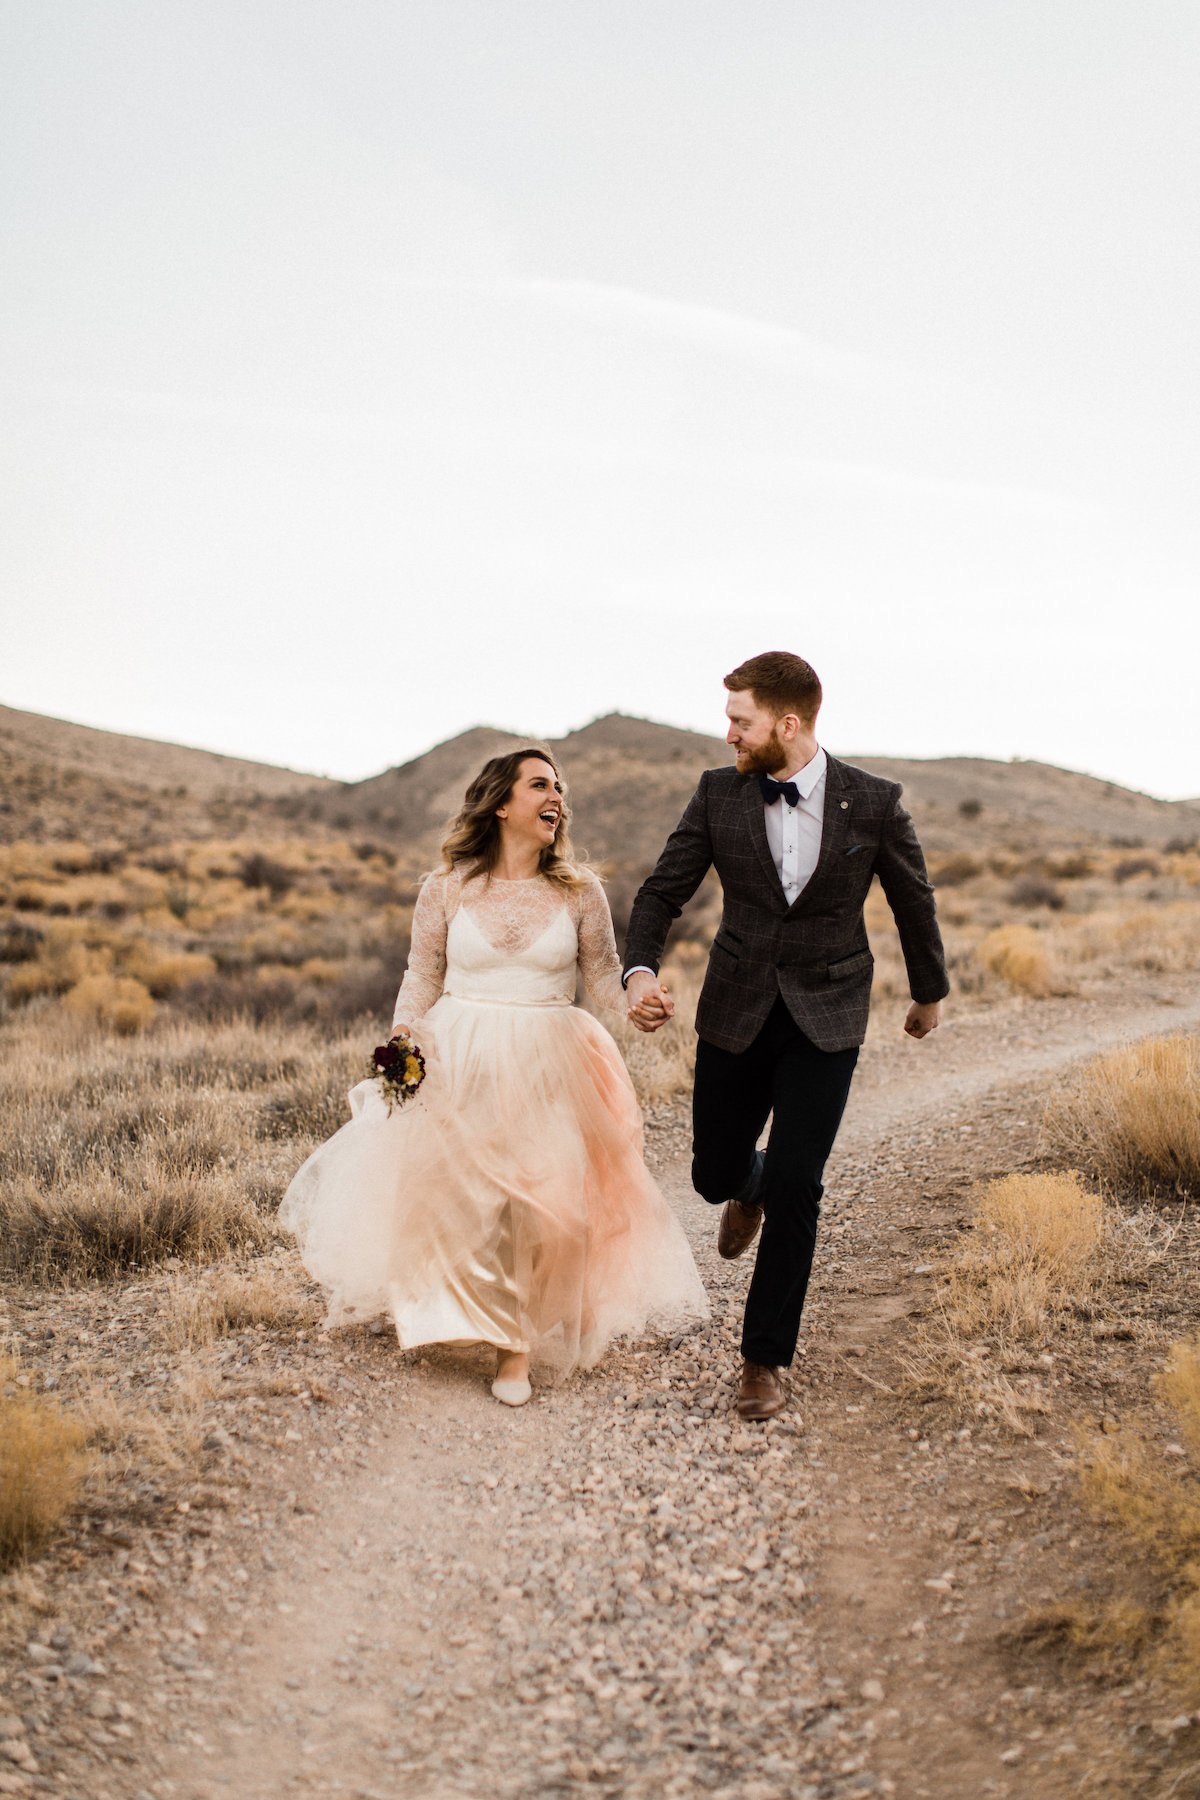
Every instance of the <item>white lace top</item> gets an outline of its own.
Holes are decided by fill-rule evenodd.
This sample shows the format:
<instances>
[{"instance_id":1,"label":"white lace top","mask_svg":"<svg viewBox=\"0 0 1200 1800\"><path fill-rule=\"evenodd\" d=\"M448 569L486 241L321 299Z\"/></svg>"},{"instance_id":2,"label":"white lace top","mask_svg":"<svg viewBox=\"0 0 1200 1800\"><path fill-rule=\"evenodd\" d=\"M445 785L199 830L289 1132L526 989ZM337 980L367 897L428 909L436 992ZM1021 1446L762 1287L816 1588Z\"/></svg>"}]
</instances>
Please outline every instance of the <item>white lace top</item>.
<instances>
[{"instance_id":1,"label":"white lace top","mask_svg":"<svg viewBox=\"0 0 1200 1800\"><path fill-rule=\"evenodd\" d=\"M582 884L566 893L540 876L514 881L439 872L428 876L420 891L414 913L408 965L395 1002L393 1028L408 1027L427 1012L443 993L457 998L565 1005L574 1002L577 972L595 1003L622 1014L627 1006L609 906L600 881L590 870L582 869Z\"/></svg>"}]
</instances>

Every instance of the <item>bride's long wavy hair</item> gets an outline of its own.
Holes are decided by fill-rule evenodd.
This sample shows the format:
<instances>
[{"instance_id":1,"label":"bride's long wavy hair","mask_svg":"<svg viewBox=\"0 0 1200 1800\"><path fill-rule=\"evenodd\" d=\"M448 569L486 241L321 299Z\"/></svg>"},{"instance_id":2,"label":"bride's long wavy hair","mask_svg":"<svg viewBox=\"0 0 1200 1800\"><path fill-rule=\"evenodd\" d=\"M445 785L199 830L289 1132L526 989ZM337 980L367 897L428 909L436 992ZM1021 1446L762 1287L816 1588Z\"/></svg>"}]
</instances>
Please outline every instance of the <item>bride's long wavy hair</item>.
<instances>
[{"instance_id":1,"label":"bride's long wavy hair","mask_svg":"<svg viewBox=\"0 0 1200 1800\"><path fill-rule=\"evenodd\" d=\"M467 879L491 876L499 856L501 836L497 810L511 798L523 761L533 759L544 761L562 779L555 759L546 748L532 745L488 760L468 786L460 811L451 822L441 849L444 870L456 870ZM569 816L564 785L561 809L554 839L540 854L538 871L556 886L568 891L581 885L582 879L575 866L576 859L569 836Z\"/></svg>"}]
</instances>

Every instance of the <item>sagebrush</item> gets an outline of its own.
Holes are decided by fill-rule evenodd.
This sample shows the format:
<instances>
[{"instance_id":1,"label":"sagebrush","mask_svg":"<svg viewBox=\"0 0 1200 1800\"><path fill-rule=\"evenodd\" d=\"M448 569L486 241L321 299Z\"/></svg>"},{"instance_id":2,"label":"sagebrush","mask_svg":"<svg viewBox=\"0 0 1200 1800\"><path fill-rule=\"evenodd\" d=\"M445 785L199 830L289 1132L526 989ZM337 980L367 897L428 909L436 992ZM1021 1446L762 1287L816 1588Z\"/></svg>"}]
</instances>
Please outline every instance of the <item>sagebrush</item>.
<instances>
[{"instance_id":1,"label":"sagebrush","mask_svg":"<svg viewBox=\"0 0 1200 1800\"><path fill-rule=\"evenodd\" d=\"M1160 1039L1146 1039L1097 1057L1083 1066L1048 1104L1043 1119L1045 1142L1051 1153L1078 1164L1094 1177L1120 1189L1178 1195L1200 1192L1200 1035L1181 1035Z\"/></svg>"}]
</instances>

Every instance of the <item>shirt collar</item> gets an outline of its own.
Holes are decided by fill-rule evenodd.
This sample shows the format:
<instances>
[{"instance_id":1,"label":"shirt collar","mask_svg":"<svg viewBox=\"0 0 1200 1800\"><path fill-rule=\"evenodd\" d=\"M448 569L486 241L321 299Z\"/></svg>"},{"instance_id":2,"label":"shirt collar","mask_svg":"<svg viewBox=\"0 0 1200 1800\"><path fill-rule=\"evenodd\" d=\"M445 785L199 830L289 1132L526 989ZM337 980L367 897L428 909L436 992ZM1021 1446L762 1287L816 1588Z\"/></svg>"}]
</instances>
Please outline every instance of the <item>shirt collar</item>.
<instances>
[{"instance_id":1,"label":"shirt collar","mask_svg":"<svg viewBox=\"0 0 1200 1800\"><path fill-rule=\"evenodd\" d=\"M825 777L827 769L827 756L823 748L819 747L816 754L803 768L790 778L797 788L802 799L807 800L811 798L815 790Z\"/></svg>"}]
</instances>

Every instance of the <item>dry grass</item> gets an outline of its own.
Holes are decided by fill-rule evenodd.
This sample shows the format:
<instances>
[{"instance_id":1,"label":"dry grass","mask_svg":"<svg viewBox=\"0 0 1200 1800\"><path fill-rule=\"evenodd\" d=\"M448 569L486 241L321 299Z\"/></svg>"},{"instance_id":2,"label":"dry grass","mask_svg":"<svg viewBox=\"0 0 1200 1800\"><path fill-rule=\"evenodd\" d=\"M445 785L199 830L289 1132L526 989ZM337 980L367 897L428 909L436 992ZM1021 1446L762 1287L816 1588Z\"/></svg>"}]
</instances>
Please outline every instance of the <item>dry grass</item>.
<instances>
[{"instance_id":1,"label":"dry grass","mask_svg":"<svg viewBox=\"0 0 1200 1800\"><path fill-rule=\"evenodd\" d=\"M1030 1436L1029 1416L1051 1412L1040 1364L1029 1360L1026 1345L1041 1338L1057 1316L1074 1307L1092 1308L1110 1280L1121 1257L1134 1261L1147 1250L1137 1239L1124 1246L1119 1224L1099 1196L1087 1191L1078 1173L1011 1175L982 1187L974 1228L957 1257L945 1267L936 1315L922 1330L906 1363L913 1392L952 1399L981 1418L995 1418L1015 1435Z\"/></svg>"},{"instance_id":2,"label":"dry grass","mask_svg":"<svg viewBox=\"0 0 1200 1800\"><path fill-rule=\"evenodd\" d=\"M67 1183L49 1195L24 1182L10 1190L0 1204L0 1220L4 1229L3 1269L46 1284L89 1277L106 1278L171 1256L206 1258L267 1242L270 1227L246 1202L234 1177L199 1176L152 1155L120 1180L103 1170L86 1182Z\"/></svg>"},{"instance_id":3,"label":"dry grass","mask_svg":"<svg viewBox=\"0 0 1200 1800\"><path fill-rule=\"evenodd\" d=\"M197 1285L178 1284L172 1298L172 1318L169 1336L177 1343L194 1347L207 1345L224 1335L260 1325L294 1327L318 1322L319 1310L298 1285L275 1270L249 1273L221 1271Z\"/></svg>"},{"instance_id":4,"label":"dry grass","mask_svg":"<svg viewBox=\"0 0 1200 1800\"><path fill-rule=\"evenodd\" d=\"M106 1028L136 1030L150 1018L144 998L134 1008L130 989L122 1003L97 984L102 976L117 982L135 981L175 1015L223 1020L242 1015L343 1025L367 1012L387 1013L407 950L413 895L412 876L396 876L392 854L339 840L280 840L269 845L214 839L149 848L115 847L104 856L105 873L77 847L22 843L0 848L0 1003L14 1009L79 990L73 1003ZM106 1013L120 1004L116 1023Z\"/></svg>"},{"instance_id":5,"label":"dry grass","mask_svg":"<svg viewBox=\"0 0 1200 1800\"><path fill-rule=\"evenodd\" d=\"M174 1385L157 1406L134 1404L105 1387L94 1387L74 1403L83 1424L87 1442L98 1458L88 1485L90 1498L118 1495L127 1483L144 1478L148 1471L169 1475L193 1470L198 1463L205 1434L204 1416L212 1407L213 1383L201 1372L184 1368Z\"/></svg>"},{"instance_id":6,"label":"dry grass","mask_svg":"<svg viewBox=\"0 0 1200 1800\"><path fill-rule=\"evenodd\" d=\"M1081 1486L1085 1501L1096 1511L1120 1526L1165 1578L1169 1594L1155 1622L1161 1634L1159 1653L1172 1677L1185 1688L1193 1700L1200 1698L1200 1488L1194 1471L1200 1463L1200 1340L1177 1343L1155 1383L1160 1397L1173 1414L1183 1457L1165 1463L1161 1445L1150 1446L1129 1429L1109 1437L1093 1433L1082 1440ZM1113 1622L1100 1613L1090 1621L1091 1636L1100 1643Z\"/></svg>"},{"instance_id":7,"label":"dry grass","mask_svg":"<svg viewBox=\"0 0 1200 1800\"><path fill-rule=\"evenodd\" d=\"M97 1037L58 1015L22 1018L3 1031L7 1079L0 1093L0 1272L45 1283L109 1276L172 1256L207 1258L266 1242L273 1234L272 1212L292 1172L312 1144L346 1120L346 1091L357 1077L369 1031L325 1041L309 1028L180 1025L127 1040Z\"/></svg>"},{"instance_id":8,"label":"dry grass","mask_svg":"<svg viewBox=\"0 0 1200 1800\"><path fill-rule=\"evenodd\" d=\"M0 1567L7 1567L49 1540L76 1504L87 1468L83 1454L84 1432L80 1426L64 1415L56 1403L20 1385L24 1378L14 1358L0 1355Z\"/></svg>"},{"instance_id":9,"label":"dry grass","mask_svg":"<svg viewBox=\"0 0 1200 1800\"><path fill-rule=\"evenodd\" d=\"M1039 1335L1052 1315L1093 1295L1104 1276L1108 1210L1100 1196L1086 1190L1077 1172L1058 1174L1015 1174L987 1184L981 1192L974 1230L960 1257L948 1268L948 1282L942 1296L942 1311L949 1326L959 1337L994 1331L1011 1341Z\"/></svg>"},{"instance_id":10,"label":"dry grass","mask_svg":"<svg viewBox=\"0 0 1200 1800\"><path fill-rule=\"evenodd\" d=\"M1044 1134L1050 1150L1080 1165L1093 1176L1121 1188L1153 1192L1171 1191L1177 1194L1200 1191L1200 1036L1183 1035L1164 1039L1146 1039L1088 1062L1049 1104L1044 1119Z\"/></svg>"},{"instance_id":11,"label":"dry grass","mask_svg":"<svg viewBox=\"0 0 1200 1800\"><path fill-rule=\"evenodd\" d=\"M1188 971L1200 967L1200 908L1192 901L1174 901L1155 907L1142 904L1124 912L1113 909L1098 910L1075 920L1063 922L1054 933L1060 957L1081 968L1099 964L1154 973Z\"/></svg>"},{"instance_id":12,"label":"dry grass","mask_svg":"<svg viewBox=\"0 0 1200 1800\"><path fill-rule=\"evenodd\" d=\"M1061 982L1055 977L1043 934L1025 925L1005 925L990 931L979 945L976 953L984 968L1005 982L1013 992L1036 998L1045 998L1061 990Z\"/></svg>"}]
</instances>

